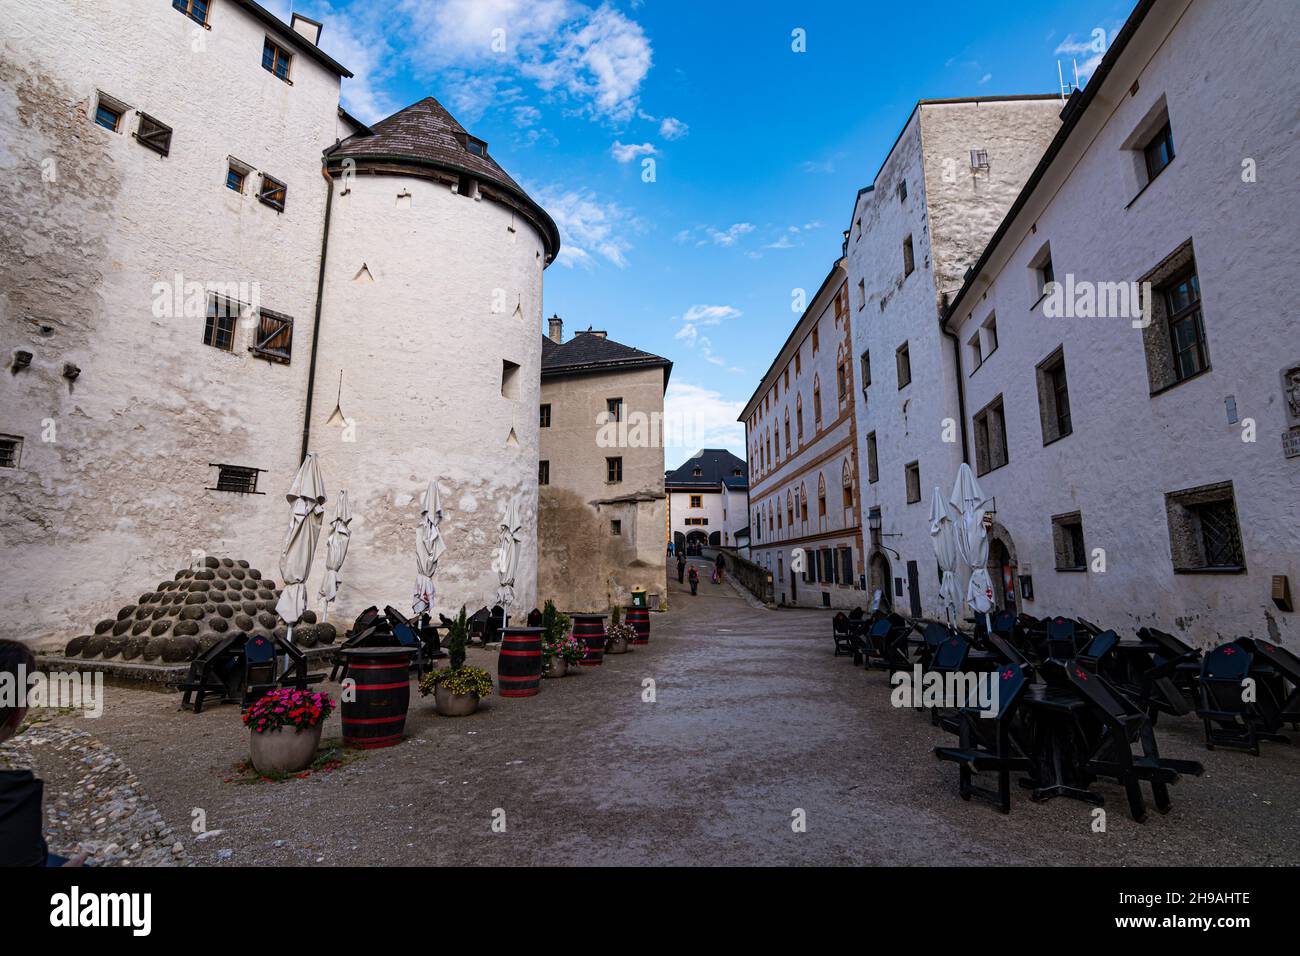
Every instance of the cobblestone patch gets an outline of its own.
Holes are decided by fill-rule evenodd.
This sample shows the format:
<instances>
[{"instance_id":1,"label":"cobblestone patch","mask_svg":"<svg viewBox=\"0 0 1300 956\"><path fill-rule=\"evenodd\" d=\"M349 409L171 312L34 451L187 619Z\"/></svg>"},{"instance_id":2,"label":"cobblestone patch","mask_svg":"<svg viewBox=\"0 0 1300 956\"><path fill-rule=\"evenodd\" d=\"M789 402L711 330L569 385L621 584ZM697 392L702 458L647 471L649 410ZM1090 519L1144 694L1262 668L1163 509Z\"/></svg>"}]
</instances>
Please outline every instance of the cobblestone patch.
<instances>
[{"instance_id":1,"label":"cobblestone patch","mask_svg":"<svg viewBox=\"0 0 1300 956\"><path fill-rule=\"evenodd\" d=\"M0 747L0 768L30 770L45 781L46 840L52 853L68 857L86 852L88 864L123 866L188 866L191 862L183 844L166 823L132 771L104 744L88 732L54 723L37 722Z\"/></svg>"}]
</instances>

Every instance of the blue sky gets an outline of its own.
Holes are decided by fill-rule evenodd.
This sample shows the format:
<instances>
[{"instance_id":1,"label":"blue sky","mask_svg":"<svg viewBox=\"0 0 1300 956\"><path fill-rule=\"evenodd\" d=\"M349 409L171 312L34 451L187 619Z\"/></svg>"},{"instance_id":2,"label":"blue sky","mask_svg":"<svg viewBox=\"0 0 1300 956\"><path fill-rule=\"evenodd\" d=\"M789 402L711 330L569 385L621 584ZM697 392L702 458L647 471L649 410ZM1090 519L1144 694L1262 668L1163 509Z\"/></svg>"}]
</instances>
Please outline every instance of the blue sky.
<instances>
[{"instance_id":1,"label":"blue sky","mask_svg":"<svg viewBox=\"0 0 1300 956\"><path fill-rule=\"evenodd\" d=\"M797 318L790 308L794 289L814 293L837 256L856 191L871 180L917 99L1057 91L1057 60L1068 72L1077 61L1084 78L1099 57L1092 46L1098 29L1110 40L1132 8L1131 0L1022 0L1018 2L729 2L529 0L399 0L395 4L307 0L297 10L326 24L320 44L358 75L343 86L343 104L365 120L375 121L428 94L439 98L558 222L565 247L544 278L545 310L563 316L567 333L593 325L618 341L667 356L675 362L667 403L669 468L701 446L727 447L744 457L743 429L734 420ZM273 0L265 5L287 19L287 3ZM803 30L805 51L795 52L794 30ZM654 160L653 181L646 182L645 159Z\"/></svg>"}]
</instances>

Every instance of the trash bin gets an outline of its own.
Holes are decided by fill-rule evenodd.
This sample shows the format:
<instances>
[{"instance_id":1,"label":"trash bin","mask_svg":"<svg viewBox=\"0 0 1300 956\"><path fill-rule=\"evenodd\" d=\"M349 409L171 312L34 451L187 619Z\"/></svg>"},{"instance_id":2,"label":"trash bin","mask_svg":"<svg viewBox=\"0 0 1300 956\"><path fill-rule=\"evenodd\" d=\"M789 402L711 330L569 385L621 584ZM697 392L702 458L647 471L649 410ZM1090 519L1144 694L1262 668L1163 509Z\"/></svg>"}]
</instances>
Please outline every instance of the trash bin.
<instances>
[{"instance_id":1,"label":"trash bin","mask_svg":"<svg viewBox=\"0 0 1300 956\"><path fill-rule=\"evenodd\" d=\"M631 593L632 597L632 607L637 608L647 608L647 591L643 588L634 588Z\"/></svg>"}]
</instances>

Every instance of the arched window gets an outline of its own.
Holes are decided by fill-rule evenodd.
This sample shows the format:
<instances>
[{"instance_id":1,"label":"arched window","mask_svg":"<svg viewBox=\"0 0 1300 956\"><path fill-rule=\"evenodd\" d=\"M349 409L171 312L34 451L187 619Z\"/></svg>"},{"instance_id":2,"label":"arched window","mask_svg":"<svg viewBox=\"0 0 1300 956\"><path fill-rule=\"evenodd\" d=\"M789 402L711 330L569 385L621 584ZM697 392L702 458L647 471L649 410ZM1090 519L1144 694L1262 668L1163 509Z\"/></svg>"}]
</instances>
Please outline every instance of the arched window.
<instances>
[{"instance_id":1,"label":"arched window","mask_svg":"<svg viewBox=\"0 0 1300 956\"><path fill-rule=\"evenodd\" d=\"M770 532L774 527L774 514L772 505L769 501L768 508L768 518L767 518L769 530Z\"/></svg>"},{"instance_id":2,"label":"arched window","mask_svg":"<svg viewBox=\"0 0 1300 956\"><path fill-rule=\"evenodd\" d=\"M791 435L789 410L787 406L784 413L784 438L786 455L789 456L791 448Z\"/></svg>"},{"instance_id":3,"label":"arched window","mask_svg":"<svg viewBox=\"0 0 1300 956\"><path fill-rule=\"evenodd\" d=\"M801 392L796 399L796 435L799 443L802 444L803 438L803 422L802 397Z\"/></svg>"},{"instance_id":4,"label":"arched window","mask_svg":"<svg viewBox=\"0 0 1300 956\"><path fill-rule=\"evenodd\" d=\"M794 509L793 496L790 490L787 490L786 500L787 522L792 531L794 524Z\"/></svg>"},{"instance_id":5,"label":"arched window","mask_svg":"<svg viewBox=\"0 0 1300 956\"><path fill-rule=\"evenodd\" d=\"M816 426L820 427L822 420L822 407L819 375L814 376L813 395L814 421Z\"/></svg>"},{"instance_id":6,"label":"arched window","mask_svg":"<svg viewBox=\"0 0 1300 956\"><path fill-rule=\"evenodd\" d=\"M851 514L854 504L853 477L849 459L845 458L843 465L842 472L843 506L845 513L845 525L854 524Z\"/></svg>"},{"instance_id":7,"label":"arched window","mask_svg":"<svg viewBox=\"0 0 1300 956\"><path fill-rule=\"evenodd\" d=\"M806 485L801 484L799 492L799 499L798 503L800 514L800 519L802 523L806 524L808 520L808 507Z\"/></svg>"},{"instance_id":8,"label":"arched window","mask_svg":"<svg viewBox=\"0 0 1300 956\"><path fill-rule=\"evenodd\" d=\"M818 487L817 491L818 497L818 513L819 527L826 517L826 487L825 478L823 474L819 472L818 479Z\"/></svg>"}]
</instances>

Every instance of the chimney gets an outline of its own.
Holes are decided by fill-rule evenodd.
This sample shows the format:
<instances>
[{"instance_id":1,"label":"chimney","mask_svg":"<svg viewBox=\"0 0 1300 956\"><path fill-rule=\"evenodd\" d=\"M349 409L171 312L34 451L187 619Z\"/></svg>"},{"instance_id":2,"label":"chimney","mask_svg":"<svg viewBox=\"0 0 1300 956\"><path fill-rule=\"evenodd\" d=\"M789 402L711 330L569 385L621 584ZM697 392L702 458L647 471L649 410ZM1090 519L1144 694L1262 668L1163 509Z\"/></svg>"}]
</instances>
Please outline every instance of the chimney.
<instances>
[{"instance_id":1,"label":"chimney","mask_svg":"<svg viewBox=\"0 0 1300 956\"><path fill-rule=\"evenodd\" d=\"M594 330L590 325L586 331L585 329L585 334L589 334L603 339L607 337L606 331L602 330Z\"/></svg>"},{"instance_id":2,"label":"chimney","mask_svg":"<svg viewBox=\"0 0 1300 956\"><path fill-rule=\"evenodd\" d=\"M314 45L318 45L319 39L322 29L322 24L293 12L291 19L291 28L297 33L305 38Z\"/></svg>"},{"instance_id":3,"label":"chimney","mask_svg":"<svg viewBox=\"0 0 1300 956\"><path fill-rule=\"evenodd\" d=\"M549 333L548 337L554 342L558 344L562 344L563 336L563 320L555 313L548 321L549 327Z\"/></svg>"}]
</instances>

